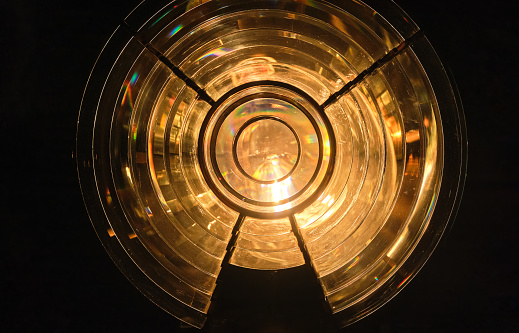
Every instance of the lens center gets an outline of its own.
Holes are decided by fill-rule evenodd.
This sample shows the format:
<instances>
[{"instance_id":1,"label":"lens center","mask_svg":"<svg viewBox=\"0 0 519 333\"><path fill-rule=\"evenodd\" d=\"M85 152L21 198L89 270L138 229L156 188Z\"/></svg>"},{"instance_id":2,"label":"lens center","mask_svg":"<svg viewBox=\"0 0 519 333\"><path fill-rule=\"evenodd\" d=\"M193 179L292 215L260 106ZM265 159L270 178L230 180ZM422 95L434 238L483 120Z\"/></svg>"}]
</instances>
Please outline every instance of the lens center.
<instances>
[{"instance_id":1,"label":"lens center","mask_svg":"<svg viewBox=\"0 0 519 333\"><path fill-rule=\"evenodd\" d=\"M293 130L281 121L275 118L262 118L245 125L239 134L236 144L235 149L237 161L242 170L250 177L261 182L265 182L281 180L285 177L292 171L296 164L299 156L299 144Z\"/></svg>"}]
</instances>

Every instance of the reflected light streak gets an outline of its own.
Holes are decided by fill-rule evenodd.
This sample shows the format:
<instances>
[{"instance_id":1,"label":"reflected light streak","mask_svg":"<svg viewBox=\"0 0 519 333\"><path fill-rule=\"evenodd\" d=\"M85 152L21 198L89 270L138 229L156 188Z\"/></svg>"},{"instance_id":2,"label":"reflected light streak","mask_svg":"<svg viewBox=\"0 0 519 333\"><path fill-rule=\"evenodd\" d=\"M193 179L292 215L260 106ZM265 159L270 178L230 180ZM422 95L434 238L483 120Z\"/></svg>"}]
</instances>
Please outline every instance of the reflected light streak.
<instances>
[{"instance_id":1,"label":"reflected light streak","mask_svg":"<svg viewBox=\"0 0 519 333\"><path fill-rule=\"evenodd\" d=\"M167 123L168 117L168 115L164 114L163 114L160 121L160 125L159 126L163 129L165 129Z\"/></svg>"},{"instance_id":2,"label":"reflected light streak","mask_svg":"<svg viewBox=\"0 0 519 333\"><path fill-rule=\"evenodd\" d=\"M134 72L134 73L131 78L128 82L124 84L125 88L125 92L124 92L121 104L122 107L126 101L128 98L128 102L131 109L133 112L133 99L131 93L131 86L133 86L136 82L138 80L139 76L138 72Z\"/></svg>"},{"instance_id":3,"label":"reflected light streak","mask_svg":"<svg viewBox=\"0 0 519 333\"><path fill-rule=\"evenodd\" d=\"M163 193L159 193L158 196L159 201L166 207L167 205L167 203L163 195L161 194Z\"/></svg>"},{"instance_id":4,"label":"reflected light streak","mask_svg":"<svg viewBox=\"0 0 519 333\"><path fill-rule=\"evenodd\" d=\"M419 141L420 139L420 134L418 130L411 130L406 133L406 143L410 143Z\"/></svg>"},{"instance_id":5,"label":"reflected light streak","mask_svg":"<svg viewBox=\"0 0 519 333\"><path fill-rule=\"evenodd\" d=\"M427 214L425 220L428 221L429 221L431 215L434 209L437 197L437 192L434 192L433 197L429 206L427 210Z\"/></svg>"},{"instance_id":6,"label":"reflected light streak","mask_svg":"<svg viewBox=\"0 0 519 333\"><path fill-rule=\"evenodd\" d=\"M139 76L138 72L135 72L132 76L131 80L130 81L130 85L133 86L136 82L138 80Z\"/></svg>"},{"instance_id":7,"label":"reflected light streak","mask_svg":"<svg viewBox=\"0 0 519 333\"><path fill-rule=\"evenodd\" d=\"M110 205L112 202L111 194L108 188L106 190L106 200L108 205Z\"/></svg>"},{"instance_id":8,"label":"reflected light streak","mask_svg":"<svg viewBox=\"0 0 519 333\"><path fill-rule=\"evenodd\" d=\"M400 139L402 135L401 131L397 131L399 132L394 132L390 133L390 136L393 138Z\"/></svg>"},{"instance_id":9,"label":"reflected light streak","mask_svg":"<svg viewBox=\"0 0 519 333\"><path fill-rule=\"evenodd\" d=\"M149 207L145 207L145 210L148 216L152 217L153 215L153 214L150 208Z\"/></svg>"},{"instance_id":10,"label":"reflected light streak","mask_svg":"<svg viewBox=\"0 0 519 333\"><path fill-rule=\"evenodd\" d=\"M136 141L137 137L137 126L138 125L134 124L132 126L132 137L133 141Z\"/></svg>"},{"instance_id":11,"label":"reflected light streak","mask_svg":"<svg viewBox=\"0 0 519 333\"><path fill-rule=\"evenodd\" d=\"M207 229L210 230L212 226L216 221L217 220L212 220L214 221L209 222Z\"/></svg>"},{"instance_id":12,"label":"reflected light streak","mask_svg":"<svg viewBox=\"0 0 519 333\"><path fill-rule=\"evenodd\" d=\"M123 106L126 101L127 97L128 98L128 102L131 109L133 110L133 103L131 93L130 83L128 83L124 86L126 86L125 91L123 95L122 102L121 101L121 106Z\"/></svg>"},{"instance_id":13,"label":"reflected light streak","mask_svg":"<svg viewBox=\"0 0 519 333\"><path fill-rule=\"evenodd\" d=\"M317 143L318 141L316 134L309 134L304 137L304 142L307 143L311 144L313 143Z\"/></svg>"},{"instance_id":14,"label":"reflected light streak","mask_svg":"<svg viewBox=\"0 0 519 333\"><path fill-rule=\"evenodd\" d=\"M211 56L218 57L219 57L228 53L233 50L226 48L221 47L208 52L199 58L194 62L199 62L199 61Z\"/></svg>"},{"instance_id":15,"label":"reflected light streak","mask_svg":"<svg viewBox=\"0 0 519 333\"><path fill-rule=\"evenodd\" d=\"M153 27L155 25L161 20L168 14L174 9L172 9L170 10L165 13L154 22L152 24L150 27Z\"/></svg>"},{"instance_id":16,"label":"reflected light streak","mask_svg":"<svg viewBox=\"0 0 519 333\"><path fill-rule=\"evenodd\" d=\"M179 25L172 30L168 35L168 37L171 37L178 33L183 27L183 25L181 24Z\"/></svg>"},{"instance_id":17,"label":"reflected light streak","mask_svg":"<svg viewBox=\"0 0 519 333\"><path fill-rule=\"evenodd\" d=\"M350 270L353 267L359 262L359 256L358 256L354 259L353 263L348 266L345 270L346 271Z\"/></svg>"},{"instance_id":18,"label":"reflected light streak","mask_svg":"<svg viewBox=\"0 0 519 333\"><path fill-rule=\"evenodd\" d=\"M397 287L397 289L403 286L409 279L409 278L413 275L411 274L405 278Z\"/></svg>"},{"instance_id":19,"label":"reflected light streak","mask_svg":"<svg viewBox=\"0 0 519 333\"><path fill-rule=\"evenodd\" d=\"M392 258L394 253L396 252L406 237L408 232L408 228L406 228L402 233L395 244L393 246L387 253L386 257Z\"/></svg>"}]
</instances>

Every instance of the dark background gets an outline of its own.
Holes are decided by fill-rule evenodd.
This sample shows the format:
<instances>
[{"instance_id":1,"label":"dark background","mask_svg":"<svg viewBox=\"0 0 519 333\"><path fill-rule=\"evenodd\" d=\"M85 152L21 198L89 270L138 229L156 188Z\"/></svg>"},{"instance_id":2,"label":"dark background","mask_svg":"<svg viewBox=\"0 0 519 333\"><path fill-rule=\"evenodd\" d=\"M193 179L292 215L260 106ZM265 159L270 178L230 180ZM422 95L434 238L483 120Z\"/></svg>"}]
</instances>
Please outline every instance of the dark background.
<instances>
[{"instance_id":1,"label":"dark background","mask_svg":"<svg viewBox=\"0 0 519 333\"><path fill-rule=\"evenodd\" d=\"M10 331L171 331L191 332L140 294L113 264L98 240L84 208L78 184L73 156L77 116L85 84L96 59L106 41L122 19L139 1L92 1L88 2L20 0L0 3L1 68L0 79L1 186L0 215L2 254L1 301L5 304L0 325ZM517 212L519 193L519 144L517 126L519 87L518 81L519 21L515 1L436 1L424 2L401 0L398 2L422 28L455 78L463 101L469 137L468 174L464 197L454 226L423 269L403 291L381 309L345 330L349 332L519 332L518 318L519 234ZM281 317L272 323L250 322L250 331L282 332L291 327ZM289 321L297 319L297 315L281 307Z\"/></svg>"}]
</instances>

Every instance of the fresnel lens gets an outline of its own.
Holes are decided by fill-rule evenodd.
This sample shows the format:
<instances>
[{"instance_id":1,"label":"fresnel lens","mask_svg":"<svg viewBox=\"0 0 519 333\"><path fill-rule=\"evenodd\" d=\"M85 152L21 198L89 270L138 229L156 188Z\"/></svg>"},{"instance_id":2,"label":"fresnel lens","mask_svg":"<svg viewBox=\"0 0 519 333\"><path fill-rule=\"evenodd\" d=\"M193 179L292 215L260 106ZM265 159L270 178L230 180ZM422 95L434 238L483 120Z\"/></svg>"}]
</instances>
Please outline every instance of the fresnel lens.
<instances>
[{"instance_id":1,"label":"fresnel lens","mask_svg":"<svg viewBox=\"0 0 519 333\"><path fill-rule=\"evenodd\" d=\"M465 148L463 119L442 66L425 37L409 17L392 2L378 2L379 9L359 1L285 0L247 0L181 1L145 1L132 11L105 46L88 82L80 112L77 139L78 171L86 205L93 223L106 249L130 280L153 301L179 319L195 327L203 327L219 275L225 263L256 270L281 270L309 264L337 323L342 327L374 311L398 292L422 266L438 242L457 203L462 185Z\"/></svg>"}]
</instances>

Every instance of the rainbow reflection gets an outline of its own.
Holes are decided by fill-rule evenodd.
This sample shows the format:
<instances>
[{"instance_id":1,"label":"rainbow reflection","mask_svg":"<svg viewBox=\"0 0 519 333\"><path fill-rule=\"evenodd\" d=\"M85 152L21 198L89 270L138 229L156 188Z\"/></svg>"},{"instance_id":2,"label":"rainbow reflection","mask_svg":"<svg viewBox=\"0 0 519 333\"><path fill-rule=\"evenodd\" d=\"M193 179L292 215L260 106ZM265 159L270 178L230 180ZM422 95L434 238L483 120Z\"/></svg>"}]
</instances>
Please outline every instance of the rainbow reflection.
<instances>
[{"instance_id":1,"label":"rainbow reflection","mask_svg":"<svg viewBox=\"0 0 519 333\"><path fill-rule=\"evenodd\" d=\"M308 134L310 135L305 135L304 138L304 142L307 143L314 144L312 143L317 143L318 141L316 134Z\"/></svg>"},{"instance_id":2,"label":"rainbow reflection","mask_svg":"<svg viewBox=\"0 0 519 333\"><path fill-rule=\"evenodd\" d=\"M223 178L227 180L228 182L229 180L228 175L229 177L229 173L230 172L226 171L222 173Z\"/></svg>"},{"instance_id":3,"label":"rainbow reflection","mask_svg":"<svg viewBox=\"0 0 519 333\"><path fill-rule=\"evenodd\" d=\"M134 123L132 126L132 134L133 132L132 137L133 141L136 141L137 137L137 125Z\"/></svg>"},{"instance_id":4,"label":"rainbow reflection","mask_svg":"<svg viewBox=\"0 0 519 333\"><path fill-rule=\"evenodd\" d=\"M138 80L139 76L138 72L134 72L131 78L128 82L124 84L125 88L125 89L121 103L121 107L125 103L127 99L130 107L133 111L133 99L131 93L131 86L133 86L136 82Z\"/></svg>"},{"instance_id":5,"label":"rainbow reflection","mask_svg":"<svg viewBox=\"0 0 519 333\"><path fill-rule=\"evenodd\" d=\"M211 56L215 57L219 57L228 53L232 51L232 49L224 48L225 47L221 47L208 52L199 58L194 62L197 62Z\"/></svg>"},{"instance_id":6,"label":"rainbow reflection","mask_svg":"<svg viewBox=\"0 0 519 333\"><path fill-rule=\"evenodd\" d=\"M133 103L131 93L130 83L127 83L125 86L125 91L121 102L121 106L123 106L126 101L127 98L128 100L128 102L131 109L133 109Z\"/></svg>"},{"instance_id":7,"label":"rainbow reflection","mask_svg":"<svg viewBox=\"0 0 519 333\"><path fill-rule=\"evenodd\" d=\"M108 205L110 205L112 203L112 199L109 188L106 188L106 200Z\"/></svg>"},{"instance_id":8,"label":"rainbow reflection","mask_svg":"<svg viewBox=\"0 0 519 333\"><path fill-rule=\"evenodd\" d=\"M410 275L405 278L397 287L397 289L404 285L409 279L412 275L411 273Z\"/></svg>"},{"instance_id":9,"label":"rainbow reflection","mask_svg":"<svg viewBox=\"0 0 519 333\"><path fill-rule=\"evenodd\" d=\"M168 35L168 37L171 37L178 33L184 26L181 24L179 25L172 30Z\"/></svg>"},{"instance_id":10,"label":"rainbow reflection","mask_svg":"<svg viewBox=\"0 0 519 333\"><path fill-rule=\"evenodd\" d=\"M153 214L150 208L149 207L145 207L145 210L148 215L149 216L153 216Z\"/></svg>"},{"instance_id":11,"label":"rainbow reflection","mask_svg":"<svg viewBox=\"0 0 519 333\"><path fill-rule=\"evenodd\" d=\"M425 221L429 221L430 218L434 209L437 197L437 191L435 191L433 195L433 197L429 206L427 210L427 212L426 216Z\"/></svg>"},{"instance_id":12,"label":"rainbow reflection","mask_svg":"<svg viewBox=\"0 0 519 333\"><path fill-rule=\"evenodd\" d=\"M130 80L130 85L133 86L137 80L139 76L138 72L135 72L132 76L132 78Z\"/></svg>"},{"instance_id":13,"label":"rainbow reflection","mask_svg":"<svg viewBox=\"0 0 519 333\"><path fill-rule=\"evenodd\" d=\"M357 256L354 260L352 264L349 264L351 265L347 267L345 271L348 271L349 270L357 264L359 260L359 256Z\"/></svg>"},{"instance_id":14,"label":"rainbow reflection","mask_svg":"<svg viewBox=\"0 0 519 333\"><path fill-rule=\"evenodd\" d=\"M154 22L150 27L152 27L165 17L166 15L170 13L173 9L171 9L165 13Z\"/></svg>"},{"instance_id":15,"label":"rainbow reflection","mask_svg":"<svg viewBox=\"0 0 519 333\"><path fill-rule=\"evenodd\" d=\"M316 1L312 0L295 0L295 2L296 2L313 7L320 7Z\"/></svg>"}]
</instances>

